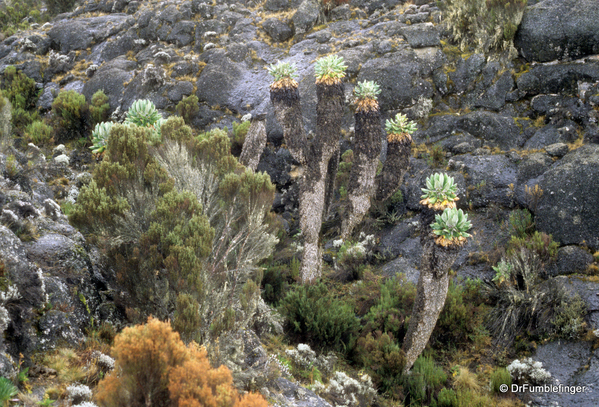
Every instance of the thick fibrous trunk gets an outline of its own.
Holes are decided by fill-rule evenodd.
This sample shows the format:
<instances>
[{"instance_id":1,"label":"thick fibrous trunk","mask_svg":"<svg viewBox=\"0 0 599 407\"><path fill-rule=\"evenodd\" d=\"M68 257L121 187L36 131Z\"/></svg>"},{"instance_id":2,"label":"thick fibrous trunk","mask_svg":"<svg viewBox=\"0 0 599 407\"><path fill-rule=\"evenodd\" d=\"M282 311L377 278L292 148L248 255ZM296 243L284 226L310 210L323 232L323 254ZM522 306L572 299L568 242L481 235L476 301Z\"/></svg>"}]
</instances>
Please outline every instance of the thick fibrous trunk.
<instances>
[{"instance_id":1,"label":"thick fibrous trunk","mask_svg":"<svg viewBox=\"0 0 599 407\"><path fill-rule=\"evenodd\" d=\"M266 145L267 137L264 118L257 118L252 120L244 142L242 151L239 159L240 163L254 171L256 170L262 153Z\"/></svg>"},{"instance_id":2,"label":"thick fibrous trunk","mask_svg":"<svg viewBox=\"0 0 599 407\"><path fill-rule=\"evenodd\" d=\"M299 89L295 88L282 88L271 90L270 97L274 107L276 117L279 123L283 128L285 142L288 149L295 160L301 165L305 165L307 160L308 144L304 126L300 103Z\"/></svg>"},{"instance_id":3,"label":"thick fibrous trunk","mask_svg":"<svg viewBox=\"0 0 599 407\"><path fill-rule=\"evenodd\" d=\"M444 305L448 290L449 280L448 270L455 261L460 250L461 246L453 246L443 247L435 243L435 235L430 232L430 226L427 220L421 224L423 231L421 239L423 250L420 267L420 275L418 283L416 297L409 326L402 346L406 356L405 372L409 371L429 340ZM421 219L430 218L430 212L425 209L428 215Z\"/></svg>"},{"instance_id":4,"label":"thick fibrous trunk","mask_svg":"<svg viewBox=\"0 0 599 407\"><path fill-rule=\"evenodd\" d=\"M300 194L300 226L303 234L304 244L304 250L301 269L302 283L312 283L321 276L321 254L319 242L320 231L325 207L327 179L331 177L334 181L336 175L337 167L329 169L329 162L338 149L344 100L343 83L330 85L319 83L317 87L317 135L310 149L305 177Z\"/></svg>"},{"instance_id":5,"label":"thick fibrous trunk","mask_svg":"<svg viewBox=\"0 0 599 407\"><path fill-rule=\"evenodd\" d=\"M381 131L380 114L379 109L367 112L356 112L355 117L355 133L354 158L348 186L348 197L349 201L348 216L342 223L341 236L344 240L350 236L355 226L361 222L371 205L371 198L374 194L376 173L381 147Z\"/></svg>"},{"instance_id":6,"label":"thick fibrous trunk","mask_svg":"<svg viewBox=\"0 0 599 407\"><path fill-rule=\"evenodd\" d=\"M409 166L409 159L411 151L411 138L406 138L401 141L393 141L388 143L387 156L381 173L376 180L376 193L375 198L377 202L383 202L394 194L399 188L403 180L403 177Z\"/></svg>"},{"instance_id":7,"label":"thick fibrous trunk","mask_svg":"<svg viewBox=\"0 0 599 407\"><path fill-rule=\"evenodd\" d=\"M335 189L336 177L340 159L340 151L338 147L329 160L327 172L327 176L325 184L325 203L323 213L323 221L328 217L330 207L332 203Z\"/></svg>"}]
</instances>

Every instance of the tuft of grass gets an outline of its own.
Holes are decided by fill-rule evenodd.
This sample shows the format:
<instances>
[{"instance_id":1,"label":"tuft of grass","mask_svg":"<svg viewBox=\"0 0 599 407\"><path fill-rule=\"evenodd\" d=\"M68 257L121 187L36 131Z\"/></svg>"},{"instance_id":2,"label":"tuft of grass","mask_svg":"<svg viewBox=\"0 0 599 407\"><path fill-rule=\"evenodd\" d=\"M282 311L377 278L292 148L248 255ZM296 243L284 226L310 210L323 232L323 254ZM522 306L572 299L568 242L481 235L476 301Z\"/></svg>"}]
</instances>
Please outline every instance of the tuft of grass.
<instances>
[{"instance_id":1,"label":"tuft of grass","mask_svg":"<svg viewBox=\"0 0 599 407\"><path fill-rule=\"evenodd\" d=\"M43 358L43 364L57 371L57 377L59 381L64 384L67 384L75 382L83 382L87 375L84 362L74 349L66 348L60 348L53 352L45 355Z\"/></svg>"},{"instance_id":2,"label":"tuft of grass","mask_svg":"<svg viewBox=\"0 0 599 407\"><path fill-rule=\"evenodd\" d=\"M460 367L453 381L454 387L461 390L469 390L477 392L479 391L481 387L478 381L478 378L476 374L472 372L466 367Z\"/></svg>"}]
</instances>

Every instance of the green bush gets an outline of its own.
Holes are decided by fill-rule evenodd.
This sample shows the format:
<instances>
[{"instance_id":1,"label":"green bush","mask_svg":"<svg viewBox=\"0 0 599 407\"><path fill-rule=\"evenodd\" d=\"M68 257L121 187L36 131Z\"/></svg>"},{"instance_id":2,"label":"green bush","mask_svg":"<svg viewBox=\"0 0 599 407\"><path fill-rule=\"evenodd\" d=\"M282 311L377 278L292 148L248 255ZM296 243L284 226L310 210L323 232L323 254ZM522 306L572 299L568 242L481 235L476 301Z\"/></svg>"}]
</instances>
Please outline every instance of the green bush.
<instances>
[{"instance_id":1,"label":"green bush","mask_svg":"<svg viewBox=\"0 0 599 407\"><path fill-rule=\"evenodd\" d=\"M431 336L431 342L435 348L444 349L448 347L465 348L483 337L486 337L487 333L483 325L488 309L485 303L486 299L481 293L481 284L480 280L467 280L461 284L450 280L450 283L444 307L441 313Z\"/></svg>"},{"instance_id":2,"label":"green bush","mask_svg":"<svg viewBox=\"0 0 599 407\"><path fill-rule=\"evenodd\" d=\"M415 362L410 375L404 375L404 391L406 394L405 406L411 406L428 405L433 399L434 393L440 390L447 380L447 376L441 367L437 366L432 358L428 357L420 356Z\"/></svg>"},{"instance_id":3,"label":"green bush","mask_svg":"<svg viewBox=\"0 0 599 407\"><path fill-rule=\"evenodd\" d=\"M534 224L531 213L526 209L510 211L509 220L509 233L511 236L515 236L519 238L524 238L524 237L533 233L534 228Z\"/></svg>"},{"instance_id":4,"label":"green bush","mask_svg":"<svg viewBox=\"0 0 599 407\"><path fill-rule=\"evenodd\" d=\"M37 0L19 0L15 1L6 2L0 10L0 25L2 31L7 37L13 35L16 31L26 29L30 26L26 19L28 17L32 18L34 22L41 23L41 15L40 13L41 1Z\"/></svg>"},{"instance_id":5,"label":"green bush","mask_svg":"<svg viewBox=\"0 0 599 407\"><path fill-rule=\"evenodd\" d=\"M35 108L37 100L39 96L39 91L36 87L34 80L26 76L23 72L19 71L13 66L7 66L4 71L2 87L4 95L9 99L14 109L20 108L24 110L31 110Z\"/></svg>"},{"instance_id":6,"label":"green bush","mask_svg":"<svg viewBox=\"0 0 599 407\"><path fill-rule=\"evenodd\" d=\"M248 324L248 318L252 318L259 294L247 282L258 274L257 262L270 255L277 241L272 232L269 214L275 190L268 175L245 170L231 155L229 138L220 132L212 132L196 139L180 117L173 117L164 122L164 141L152 147L148 144L156 131L150 127L113 124L102 162L95 168L93 181L81 190L77 203L68 218L87 233L89 238L107 251L113 260L118 280L130 294L131 302L125 305L141 316L151 314L166 318L175 314L174 326L187 337L201 342L225 329Z\"/></svg>"},{"instance_id":7,"label":"green bush","mask_svg":"<svg viewBox=\"0 0 599 407\"><path fill-rule=\"evenodd\" d=\"M368 266L366 263L366 250L363 244L350 241L346 241L339 249L337 253L337 261L339 270L336 274L336 279L342 281L349 281L360 280Z\"/></svg>"},{"instance_id":8,"label":"green bush","mask_svg":"<svg viewBox=\"0 0 599 407\"><path fill-rule=\"evenodd\" d=\"M48 11L51 15L55 15L71 11L77 0L46 0L46 4Z\"/></svg>"},{"instance_id":9,"label":"green bush","mask_svg":"<svg viewBox=\"0 0 599 407\"><path fill-rule=\"evenodd\" d=\"M92 121L93 126L98 123L104 122L108 120L110 107L109 103L109 99L107 95L101 90L99 90L92 95L91 104L89 107L90 114Z\"/></svg>"},{"instance_id":10,"label":"green bush","mask_svg":"<svg viewBox=\"0 0 599 407\"><path fill-rule=\"evenodd\" d=\"M191 95L182 99L176 106L176 112L184 119L186 124L190 124L193 118L199 111L199 98L195 95Z\"/></svg>"},{"instance_id":11,"label":"green bush","mask_svg":"<svg viewBox=\"0 0 599 407\"><path fill-rule=\"evenodd\" d=\"M31 142L37 145L42 145L50 143L53 141L53 128L42 121L34 121L27 126L24 133L27 142Z\"/></svg>"},{"instance_id":12,"label":"green bush","mask_svg":"<svg viewBox=\"0 0 599 407\"><path fill-rule=\"evenodd\" d=\"M231 148L233 156L240 156L246 136L250 126L250 121L245 121L243 122L233 122L232 127L233 127L232 136L232 144Z\"/></svg>"},{"instance_id":13,"label":"green bush","mask_svg":"<svg viewBox=\"0 0 599 407\"><path fill-rule=\"evenodd\" d=\"M555 311L552 321L554 328L554 332L557 337L563 338L569 340L574 340L579 338L584 333L586 326L584 319L587 312L587 308L586 304L579 294L577 294L564 300Z\"/></svg>"},{"instance_id":14,"label":"green bush","mask_svg":"<svg viewBox=\"0 0 599 407\"><path fill-rule=\"evenodd\" d=\"M497 368L491 373L490 382L491 390L496 394L505 394L500 389L501 384L505 384L509 386L507 387L511 387L512 381L511 376L509 372L506 368Z\"/></svg>"},{"instance_id":15,"label":"green bush","mask_svg":"<svg viewBox=\"0 0 599 407\"><path fill-rule=\"evenodd\" d=\"M279 311L287 318L289 330L294 333L298 341L305 342L319 349L330 349L345 352L352 348L359 325L359 321L354 314L352 306L346 302L335 299L325 285L321 283L320 285L297 286L280 302Z\"/></svg>"},{"instance_id":16,"label":"green bush","mask_svg":"<svg viewBox=\"0 0 599 407\"><path fill-rule=\"evenodd\" d=\"M416 287L403 277L388 279L380 286L380 297L370 309L365 318L366 322L362 330L361 336L378 331L389 333L401 344L407 331L407 320L412 311L413 306L416 294Z\"/></svg>"},{"instance_id":17,"label":"green bush","mask_svg":"<svg viewBox=\"0 0 599 407\"><path fill-rule=\"evenodd\" d=\"M524 248L537 254L543 263L548 263L556 260L559 244L553 240L551 235L548 235L543 232L536 231L531 235L526 235L522 237L512 236L509 241L506 250L508 257L518 253Z\"/></svg>"},{"instance_id":18,"label":"green bush","mask_svg":"<svg viewBox=\"0 0 599 407\"><path fill-rule=\"evenodd\" d=\"M452 30L454 38L458 43L461 49L465 51L471 48L476 52L483 53L491 51L509 51L512 57L516 55L513 45L513 39L521 20L528 0L449 0L443 3L444 21Z\"/></svg>"},{"instance_id":19,"label":"green bush","mask_svg":"<svg viewBox=\"0 0 599 407\"><path fill-rule=\"evenodd\" d=\"M52 110L56 123L55 127L57 130L57 142L60 142L72 140L87 136L91 123L89 117L89 108L85 100L85 96L73 90L60 92L52 104Z\"/></svg>"},{"instance_id":20,"label":"green bush","mask_svg":"<svg viewBox=\"0 0 599 407\"><path fill-rule=\"evenodd\" d=\"M18 135L23 135L25 128L35 121L41 120L37 111L28 111L24 109L20 108L12 109L11 121Z\"/></svg>"},{"instance_id":21,"label":"green bush","mask_svg":"<svg viewBox=\"0 0 599 407\"><path fill-rule=\"evenodd\" d=\"M286 294L290 286L299 275L299 262L294 256L287 264L282 262L280 263L268 264L265 268L262 280L262 298L268 303L274 306L278 305L280 301Z\"/></svg>"},{"instance_id":22,"label":"green bush","mask_svg":"<svg viewBox=\"0 0 599 407\"><path fill-rule=\"evenodd\" d=\"M437 407L457 407L459 406L456 392L452 389L448 389L444 388L438 393L437 398Z\"/></svg>"},{"instance_id":23,"label":"green bush","mask_svg":"<svg viewBox=\"0 0 599 407\"><path fill-rule=\"evenodd\" d=\"M372 378L379 391L389 397L396 399L403 399L402 377L399 373L403 371L405 364L405 354L401 347L395 340L392 334L384 333L380 331L376 331L358 339L355 354L355 359L367 372Z\"/></svg>"},{"instance_id":24,"label":"green bush","mask_svg":"<svg viewBox=\"0 0 599 407\"><path fill-rule=\"evenodd\" d=\"M36 103L39 96L39 92L35 85L35 81L16 69L14 66L7 66L4 72L2 84L2 93L9 101L12 107L11 116L12 124L19 135L22 135L25 128L34 121L39 119L39 115L35 109Z\"/></svg>"},{"instance_id":25,"label":"green bush","mask_svg":"<svg viewBox=\"0 0 599 407\"><path fill-rule=\"evenodd\" d=\"M553 241L553 237L543 232L536 231L531 235L524 235L523 237L513 236L510 239L507 245L506 251L508 256L512 256L517 253L518 253L523 249L529 250L537 254L540 260L545 264L557 260L557 249L559 249L559 243Z\"/></svg>"}]
</instances>

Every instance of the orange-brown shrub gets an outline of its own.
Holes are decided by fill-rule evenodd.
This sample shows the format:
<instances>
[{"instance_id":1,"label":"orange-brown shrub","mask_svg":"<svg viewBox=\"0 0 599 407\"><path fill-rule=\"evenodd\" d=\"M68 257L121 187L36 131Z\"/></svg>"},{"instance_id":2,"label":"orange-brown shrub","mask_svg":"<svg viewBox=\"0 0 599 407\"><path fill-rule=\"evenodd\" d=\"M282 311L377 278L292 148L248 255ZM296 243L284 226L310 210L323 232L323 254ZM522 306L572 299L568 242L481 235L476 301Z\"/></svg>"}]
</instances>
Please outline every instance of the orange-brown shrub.
<instances>
[{"instance_id":1,"label":"orange-brown shrub","mask_svg":"<svg viewBox=\"0 0 599 407\"><path fill-rule=\"evenodd\" d=\"M268 403L259 394L248 394L241 397L233 386L233 380L230 372L224 365L214 370L209 363L206 350L193 343L188 347L181 340L178 333L174 332L169 324L150 317L147 324L128 328L116 337L112 352L116 361L115 370L99 383L95 401L101 406L145 407L149 405L157 407L267 407Z\"/></svg>"}]
</instances>

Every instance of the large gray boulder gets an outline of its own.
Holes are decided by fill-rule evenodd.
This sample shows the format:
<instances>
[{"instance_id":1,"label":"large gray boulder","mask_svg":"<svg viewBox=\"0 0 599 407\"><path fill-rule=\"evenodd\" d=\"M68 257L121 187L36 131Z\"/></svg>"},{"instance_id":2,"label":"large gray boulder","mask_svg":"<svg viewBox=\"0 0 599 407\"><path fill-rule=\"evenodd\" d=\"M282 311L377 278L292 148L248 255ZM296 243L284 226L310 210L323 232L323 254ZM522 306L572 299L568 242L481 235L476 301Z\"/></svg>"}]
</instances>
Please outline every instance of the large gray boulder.
<instances>
[{"instance_id":1,"label":"large gray boulder","mask_svg":"<svg viewBox=\"0 0 599 407\"><path fill-rule=\"evenodd\" d=\"M292 18L296 34L301 34L309 31L316 23L318 19L320 11L318 2L314 0L304 0L300 5L296 12Z\"/></svg>"},{"instance_id":2,"label":"large gray boulder","mask_svg":"<svg viewBox=\"0 0 599 407\"><path fill-rule=\"evenodd\" d=\"M125 89L125 83L129 83L135 75L133 71L137 66L136 62L127 60L124 56L105 63L101 68L99 68L92 78L86 82L83 89L83 93L88 101L90 101L94 93L99 90L103 90L108 97L111 109L116 109L121 103Z\"/></svg>"},{"instance_id":3,"label":"large gray boulder","mask_svg":"<svg viewBox=\"0 0 599 407\"><path fill-rule=\"evenodd\" d=\"M557 59L579 58L585 56L599 53L599 8L596 0L544 0L526 9L518 31L514 40L514 44L524 58L530 61L546 62Z\"/></svg>"},{"instance_id":4,"label":"large gray boulder","mask_svg":"<svg viewBox=\"0 0 599 407\"><path fill-rule=\"evenodd\" d=\"M55 45L60 48L60 51L65 54L72 50L83 50L89 47L95 43L99 43L112 36L130 27L135 21L132 17L125 15L112 14L110 15L78 19L61 20L54 25L48 34Z\"/></svg>"},{"instance_id":5,"label":"large gray boulder","mask_svg":"<svg viewBox=\"0 0 599 407\"><path fill-rule=\"evenodd\" d=\"M574 94L578 92L578 82L594 82L599 81L599 63L590 61L583 64L577 63L565 63L553 65L537 65L532 67L530 71L523 73L517 80L517 87L522 95L553 94Z\"/></svg>"},{"instance_id":6,"label":"large gray boulder","mask_svg":"<svg viewBox=\"0 0 599 407\"><path fill-rule=\"evenodd\" d=\"M454 160L464 173L468 175L466 179L467 191L466 196L462 195L464 202L470 202L476 207L489 205L491 203L496 203L506 207L510 206L512 202L511 193L511 188L516 185L518 172L516 164L504 155L489 155L477 156L468 154L463 156L456 156Z\"/></svg>"},{"instance_id":7,"label":"large gray boulder","mask_svg":"<svg viewBox=\"0 0 599 407\"><path fill-rule=\"evenodd\" d=\"M594 250L599 249L599 218L596 211L599 206L599 153L599 145L584 145L565 156L541 177L538 184L543 191L535 215L535 223L539 230L553 235L553 239L564 245L585 243Z\"/></svg>"},{"instance_id":8,"label":"large gray boulder","mask_svg":"<svg viewBox=\"0 0 599 407\"><path fill-rule=\"evenodd\" d=\"M381 110L394 110L411 106L421 97L430 98L433 96L433 86L421 76L424 69L421 62L416 55L411 49L404 49L397 52L387 53L383 57L370 59L363 66L358 76L358 81L363 81L368 80L375 81L380 85L381 91L379 98Z\"/></svg>"}]
</instances>

